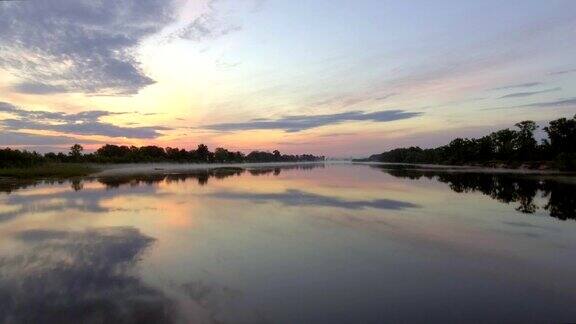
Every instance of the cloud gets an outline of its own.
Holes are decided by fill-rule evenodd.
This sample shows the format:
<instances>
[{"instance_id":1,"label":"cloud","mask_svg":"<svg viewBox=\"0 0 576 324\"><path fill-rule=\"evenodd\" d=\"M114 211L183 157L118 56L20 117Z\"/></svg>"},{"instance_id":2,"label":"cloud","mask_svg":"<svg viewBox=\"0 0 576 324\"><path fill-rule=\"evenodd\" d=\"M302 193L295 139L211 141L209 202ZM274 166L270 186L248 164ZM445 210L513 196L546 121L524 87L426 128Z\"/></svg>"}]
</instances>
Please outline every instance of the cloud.
<instances>
[{"instance_id":1,"label":"cloud","mask_svg":"<svg viewBox=\"0 0 576 324\"><path fill-rule=\"evenodd\" d=\"M276 129L281 129L287 132L296 132L328 125L338 124L351 121L361 121L384 122L413 118L421 115L423 113L415 112L409 112L402 110L386 110L388 111L370 112L354 111L342 113L310 116L300 115L286 116L276 120L259 118L247 122L214 124L203 127L210 130L224 131L255 130Z\"/></svg>"},{"instance_id":2,"label":"cloud","mask_svg":"<svg viewBox=\"0 0 576 324\"><path fill-rule=\"evenodd\" d=\"M40 135L22 132L2 131L2 135L0 138L0 146L27 145L25 146L36 145L42 146L49 145L67 145L77 143L78 139L73 137L65 136L56 136ZM87 140L83 139L81 142L84 144L89 144L102 143L101 141L91 140Z\"/></svg>"},{"instance_id":3,"label":"cloud","mask_svg":"<svg viewBox=\"0 0 576 324\"><path fill-rule=\"evenodd\" d=\"M212 11L211 13L202 14L191 22L188 25L176 32L176 36L180 38L186 39L198 42L215 39L237 31L241 30L241 27L236 25L227 25L218 20Z\"/></svg>"},{"instance_id":4,"label":"cloud","mask_svg":"<svg viewBox=\"0 0 576 324\"><path fill-rule=\"evenodd\" d=\"M576 107L576 96L575 98L563 99L562 99L555 101L541 102L530 104L515 107L569 107L573 106Z\"/></svg>"},{"instance_id":5,"label":"cloud","mask_svg":"<svg viewBox=\"0 0 576 324\"><path fill-rule=\"evenodd\" d=\"M375 98L374 100L377 101L382 101L386 100L390 98L398 95L398 93L391 93L389 94Z\"/></svg>"},{"instance_id":6,"label":"cloud","mask_svg":"<svg viewBox=\"0 0 576 324\"><path fill-rule=\"evenodd\" d=\"M348 132L342 132L340 133L333 133L318 135L317 137L323 138L324 137L333 138L331 137L346 136L358 135L358 133Z\"/></svg>"},{"instance_id":7,"label":"cloud","mask_svg":"<svg viewBox=\"0 0 576 324\"><path fill-rule=\"evenodd\" d=\"M529 82L531 83L526 83L510 85L506 86L489 89L489 91L506 90L524 88L528 88L538 86L544 84L541 82Z\"/></svg>"},{"instance_id":8,"label":"cloud","mask_svg":"<svg viewBox=\"0 0 576 324\"><path fill-rule=\"evenodd\" d=\"M218 0L208 0L206 7L206 11L182 27L167 36L169 40L177 38L200 42L213 40L241 30L243 28L238 24L232 23L233 15L230 15L231 10L217 7L222 2ZM223 12L228 12L226 16L222 15Z\"/></svg>"},{"instance_id":9,"label":"cloud","mask_svg":"<svg viewBox=\"0 0 576 324\"><path fill-rule=\"evenodd\" d=\"M562 90L561 86L556 88L554 88L545 90L529 92L524 92L512 93L501 97L498 99L512 98L516 98L527 97L539 94L554 92Z\"/></svg>"},{"instance_id":10,"label":"cloud","mask_svg":"<svg viewBox=\"0 0 576 324\"><path fill-rule=\"evenodd\" d=\"M141 138L150 139L159 137L162 130L170 130L170 128L161 126L139 127L127 127L119 126L99 121L103 117L124 114L98 110L87 111L71 114L60 112L55 112L36 110L24 110L4 102L0 102L0 112L8 113L15 116L15 118L0 120L0 125L9 130L48 130L71 134L82 135L98 135L112 137ZM47 144L50 140L47 136Z\"/></svg>"},{"instance_id":11,"label":"cloud","mask_svg":"<svg viewBox=\"0 0 576 324\"><path fill-rule=\"evenodd\" d=\"M540 108L555 107L576 107L576 97L572 98L565 99L565 98L554 101L538 102L530 104L521 105L515 106L500 107L492 108L486 108L481 110L499 110L504 109L523 108L542 107Z\"/></svg>"},{"instance_id":12,"label":"cloud","mask_svg":"<svg viewBox=\"0 0 576 324\"><path fill-rule=\"evenodd\" d=\"M548 73L551 75L561 75L575 73L576 71L576 69L567 69L569 70L564 70L552 72Z\"/></svg>"},{"instance_id":13,"label":"cloud","mask_svg":"<svg viewBox=\"0 0 576 324\"><path fill-rule=\"evenodd\" d=\"M135 49L143 39L160 31L164 26L173 21L173 1L163 0L103 0L99 1L81 0L46 0L42 1L18 1L0 2L0 66L21 77L25 81L14 86L15 91L39 94L61 92L80 92L94 94L124 95L137 93L140 89L154 82L150 77L146 76L135 56Z\"/></svg>"},{"instance_id":14,"label":"cloud","mask_svg":"<svg viewBox=\"0 0 576 324\"><path fill-rule=\"evenodd\" d=\"M42 94L61 93L67 91L66 87L54 85L38 83L28 82L22 82L12 86L11 89L18 93L33 94Z\"/></svg>"},{"instance_id":15,"label":"cloud","mask_svg":"<svg viewBox=\"0 0 576 324\"><path fill-rule=\"evenodd\" d=\"M255 202L278 202L286 206L316 206L331 207L355 210L359 210L367 208L399 210L407 208L416 208L420 206L412 203L402 201L387 199L365 200L346 200L336 197L327 196L316 194L294 189L289 189L282 193L259 193L237 192L219 192L211 194L211 196L222 199L241 200L247 200Z\"/></svg>"},{"instance_id":16,"label":"cloud","mask_svg":"<svg viewBox=\"0 0 576 324\"><path fill-rule=\"evenodd\" d=\"M13 119L7 119L0 122L4 126L13 129L19 130L23 129L42 130L49 130L66 133L81 135L98 135L112 137L121 137L132 138L149 139L156 138L161 135L158 131L161 130L168 130L169 128L159 126L153 127L124 127L96 121L92 122L74 123L50 124L46 124L34 121Z\"/></svg>"},{"instance_id":17,"label":"cloud","mask_svg":"<svg viewBox=\"0 0 576 324\"><path fill-rule=\"evenodd\" d=\"M114 191L108 189L119 188L120 184L115 185L113 184L103 183L107 186L106 190L99 188L83 188L85 182L73 180L65 183L73 188L77 188L79 190L59 192L31 192L30 195L21 194L12 184L6 183L0 186L0 192L14 192L10 195L6 195L0 198L0 203L15 207L17 209L6 211L0 211L0 222L8 221L23 216L40 212L45 213L57 213L65 211L70 211L88 213L106 213L118 209L106 206L105 201L117 196L147 196L151 195L158 196L162 196L162 193L156 192L156 188L152 186L141 186L138 178L129 183L133 185L128 191L125 187ZM109 179L110 182L115 181L119 182L121 179ZM26 188L25 184L19 184L19 188ZM29 185L41 184L43 182L34 182Z\"/></svg>"}]
</instances>

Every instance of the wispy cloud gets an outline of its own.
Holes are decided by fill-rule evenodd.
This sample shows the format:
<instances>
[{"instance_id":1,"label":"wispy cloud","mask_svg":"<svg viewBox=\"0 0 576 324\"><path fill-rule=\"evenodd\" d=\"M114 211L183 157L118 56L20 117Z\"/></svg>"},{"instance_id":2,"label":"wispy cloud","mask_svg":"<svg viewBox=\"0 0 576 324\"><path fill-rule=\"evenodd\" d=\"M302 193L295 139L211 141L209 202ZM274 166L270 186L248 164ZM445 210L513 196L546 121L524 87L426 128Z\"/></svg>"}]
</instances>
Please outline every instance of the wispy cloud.
<instances>
[{"instance_id":1,"label":"wispy cloud","mask_svg":"<svg viewBox=\"0 0 576 324\"><path fill-rule=\"evenodd\" d=\"M0 102L0 111L14 116L14 118L0 120L0 124L3 128L11 131L26 130L49 130L63 133L81 135L98 135L112 137L141 138L155 138L161 135L159 131L171 129L163 126L137 127L123 127L100 121L101 117L123 114L99 110L86 111L72 114L37 110L25 110L4 102Z\"/></svg>"},{"instance_id":2,"label":"wispy cloud","mask_svg":"<svg viewBox=\"0 0 576 324\"><path fill-rule=\"evenodd\" d=\"M548 73L551 75L562 75L567 74L576 73L576 69L567 69L569 70L564 70L552 72Z\"/></svg>"},{"instance_id":3,"label":"wispy cloud","mask_svg":"<svg viewBox=\"0 0 576 324\"><path fill-rule=\"evenodd\" d=\"M212 40L229 34L241 30L241 26L235 25L228 25L216 18L216 16L210 13L211 14L204 14L195 19L186 26L178 31L175 35L171 35L172 37L177 36L177 37L199 42L208 40Z\"/></svg>"},{"instance_id":4,"label":"wispy cloud","mask_svg":"<svg viewBox=\"0 0 576 324\"><path fill-rule=\"evenodd\" d=\"M320 137L329 137L327 138L342 136L348 136L357 135L357 133L351 132L343 132L339 133L336 133L324 134L317 136Z\"/></svg>"},{"instance_id":5,"label":"wispy cloud","mask_svg":"<svg viewBox=\"0 0 576 324\"><path fill-rule=\"evenodd\" d=\"M309 116L305 115L299 115L287 116L277 119L255 119L247 122L214 124L208 125L202 128L220 131L262 130L271 129L280 129L289 132L296 132L328 125L339 124L346 122L362 121L383 122L387 122L412 118L420 116L423 113L417 112L410 112L402 110L385 110L387 111L372 112L354 111L336 114L316 115Z\"/></svg>"},{"instance_id":6,"label":"wispy cloud","mask_svg":"<svg viewBox=\"0 0 576 324\"><path fill-rule=\"evenodd\" d=\"M555 92L562 90L561 86L560 87L554 88L545 90L528 92L524 92L512 93L501 97L498 99L513 98L519 98L532 96L534 95Z\"/></svg>"},{"instance_id":7,"label":"wispy cloud","mask_svg":"<svg viewBox=\"0 0 576 324\"><path fill-rule=\"evenodd\" d=\"M2 131L2 135L0 138L0 146L14 146L18 145L27 146L35 146L58 145L69 145L80 141L76 138L68 136L58 136L40 135L22 132ZM81 143L85 144L102 143L101 141L82 139Z\"/></svg>"},{"instance_id":8,"label":"wispy cloud","mask_svg":"<svg viewBox=\"0 0 576 324\"><path fill-rule=\"evenodd\" d=\"M541 85L543 85L543 83L541 82L528 82L530 83L525 83L509 85L495 88L489 89L489 91L506 90L514 89L529 88Z\"/></svg>"},{"instance_id":9,"label":"wispy cloud","mask_svg":"<svg viewBox=\"0 0 576 324\"><path fill-rule=\"evenodd\" d=\"M571 106L576 107L576 98L570 98L566 99L562 99L555 101L540 102L536 103L519 106L517 107L573 107Z\"/></svg>"},{"instance_id":10,"label":"wispy cloud","mask_svg":"<svg viewBox=\"0 0 576 324\"><path fill-rule=\"evenodd\" d=\"M231 16L229 15L223 17L221 8L218 7L219 0L210 0L207 4L207 10L183 26L167 36L168 40L175 39L185 39L198 42L213 40L241 30L243 26L231 22Z\"/></svg>"},{"instance_id":11,"label":"wispy cloud","mask_svg":"<svg viewBox=\"0 0 576 324\"><path fill-rule=\"evenodd\" d=\"M515 106L499 107L482 109L487 111L492 110L510 109L519 108L524 108L539 107L543 108L556 107L576 107L576 97L572 98L565 98L554 101L547 101Z\"/></svg>"},{"instance_id":12,"label":"wispy cloud","mask_svg":"<svg viewBox=\"0 0 576 324\"><path fill-rule=\"evenodd\" d=\"M398 95L398 93L392 93L385 95L384 95L373 99L376 101L382 101L386 100L390 98Z\"/></svg>"}]
</instances>

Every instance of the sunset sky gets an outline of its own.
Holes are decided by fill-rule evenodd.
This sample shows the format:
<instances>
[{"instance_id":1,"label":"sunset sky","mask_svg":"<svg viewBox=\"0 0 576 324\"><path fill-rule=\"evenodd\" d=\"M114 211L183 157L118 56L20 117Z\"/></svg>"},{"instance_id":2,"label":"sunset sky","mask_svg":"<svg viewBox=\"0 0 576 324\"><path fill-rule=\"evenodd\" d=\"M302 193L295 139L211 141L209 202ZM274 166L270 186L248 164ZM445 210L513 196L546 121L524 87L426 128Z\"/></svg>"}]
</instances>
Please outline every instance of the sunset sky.
<instances>
[{"instance_id":1,"label":"sunset sky","mask_svg":"<svg viewBox=\"0 0 576 324\"><path fill-rule=\"evenodd\" d=\"M0 2L0 145L41 151L66 150L72 143L81 143L90 151L105 143L133 145L152 144L190 149L201 143L241 151L278 149L288 153L311 153L337 157L362 156L412 144L427 147L448 143L454 136L468 137L481 135L528 118L544 125L548 120L576 115L576 1L570 0L437 0L359 0L320 0L300 1L278 0L25 0Z\"/></svg>"}]
</instances>

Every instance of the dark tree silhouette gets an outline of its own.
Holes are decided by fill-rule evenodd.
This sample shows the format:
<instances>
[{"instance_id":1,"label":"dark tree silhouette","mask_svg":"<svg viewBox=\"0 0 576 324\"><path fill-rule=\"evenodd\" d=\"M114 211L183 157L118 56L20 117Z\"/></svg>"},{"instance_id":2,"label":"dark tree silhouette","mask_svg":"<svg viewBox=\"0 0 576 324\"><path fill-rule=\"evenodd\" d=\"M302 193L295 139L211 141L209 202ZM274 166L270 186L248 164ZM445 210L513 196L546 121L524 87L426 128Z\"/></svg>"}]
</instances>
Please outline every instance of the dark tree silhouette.
<instances>
[{"instance_id":1,"label":"dark tree silhouette","mask_svg":"<svg viewBox=\"0 0 576 324\"><path fill-rule=\"evenodd\" d=\"M75 162L77 162L81 160L82 156L82 151L85 149L79 144L74 144L73 147L72 145L68 154L71 160Z\"/></svg>"},{"instance_id":2,"label":"dark tree silhouette","mask_svg":"<svg viewBox=\"0 0 576 324\"><path fill-rule=\"evenodd\" d=\"M209 158L210 152L207 146L203 144L199 144L195 152L197 157L198 161L203 162L208 162Z\"/></svg>"},{"instance_id":3,"label":"dark tree silhouette","mask_svg":"<svg viewBox=\"0 0 576 324\"><path fill-rule=\"evenodd\" d=\"M60 153L47 153L43 156L35 152L15 150L8 148L0 150L0 168L26 168L50 162L66 163L71 162L114 163L166 162L187 163L232 163L255 162L287 162L310 161L323 161L325 157L320 157L308 154L300 155L282 155L277 149L273 153L256 151L252 152L246 156L241 152L233 152L223 148L217 148L214 153L209 150L208 146L201 144L194 150L187 151L183 149L169 147L165 148L150 145L139 147L107 144L97 149L94 153L82 154L84 148L79 144L74 144L67 155Z\"/></svg>"},{"instance_id":4,"label":"dark tree silhouette","mask_svg":"<svg viewBox=\"0 0 576 324\"><path fill-rule=\"evenodd\" d=\"M550 122L544 130L549 136L539 145L534 137L534 133L538 126L532 121L523 121L515 124L518 130L505 129L497 131L478 139L456 138L447 145L431 149L423 149L419 147L400 148L374 155L364 160L397 163L422 163L445 164L472 164L493 165L502 164L513 167L524 163L536 167L541 166L543 162L562 170L576 170L576 116L571 119L561 118Z\"/></svg>"},{"instance_id":5,"label":"dark tree silhouette","mask_svg":"<svg viewBox=\"0 0 576 324\"><path fill-rule=\"evenodd\" d=\"M534 137L534 131L539 127L532 121L523 121L514 125L519 129L516 134L516 143L515 148L517 152L517 157L521 160L532 160L537 151L537 143Z\"/></svg>"}]
</instances>

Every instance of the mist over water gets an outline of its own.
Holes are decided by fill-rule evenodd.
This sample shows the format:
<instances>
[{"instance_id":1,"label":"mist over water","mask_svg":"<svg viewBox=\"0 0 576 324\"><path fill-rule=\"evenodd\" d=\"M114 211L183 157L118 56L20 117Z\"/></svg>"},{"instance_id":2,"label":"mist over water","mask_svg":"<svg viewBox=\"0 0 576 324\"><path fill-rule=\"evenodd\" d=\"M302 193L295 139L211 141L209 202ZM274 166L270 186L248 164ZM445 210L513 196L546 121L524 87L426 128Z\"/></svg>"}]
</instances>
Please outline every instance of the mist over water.
<instances>
[{"instance_id":1,"label":"mist over water","mask_svg":"<svg viewBox=\"0 0 576 324\"><path fill-rule=\"evenodd\" d=\"M310 165L202 170L187 174L162 174L78 179L67 181L0 182L0 322L94 322L207 323L371 323L394 322L569 322L575 319L576 281L572 273L576 266L576 184L572 179L560 176L473 173L348 164L316 164Z\"/></svg>"}]
</instances>

